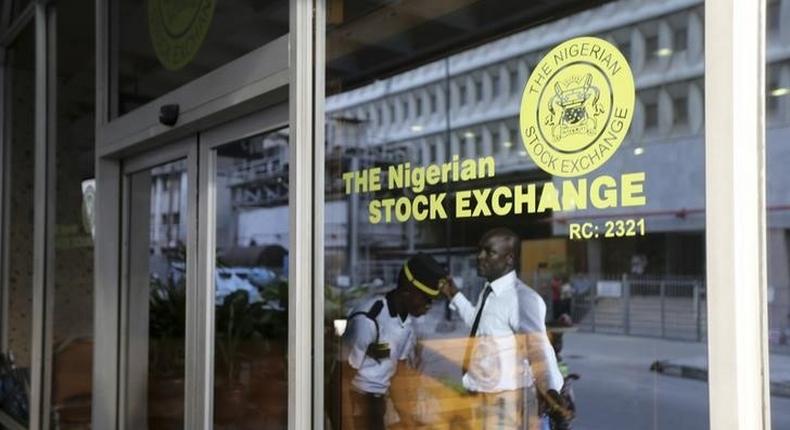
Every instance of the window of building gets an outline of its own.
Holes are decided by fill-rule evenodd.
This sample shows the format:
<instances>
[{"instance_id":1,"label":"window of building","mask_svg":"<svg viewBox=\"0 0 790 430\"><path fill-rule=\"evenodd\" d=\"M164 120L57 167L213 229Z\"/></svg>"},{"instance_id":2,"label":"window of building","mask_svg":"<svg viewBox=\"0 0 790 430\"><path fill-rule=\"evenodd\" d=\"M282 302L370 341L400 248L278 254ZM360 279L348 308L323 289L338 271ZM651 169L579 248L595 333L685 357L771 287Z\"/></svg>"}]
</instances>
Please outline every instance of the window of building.
<instances>
[{"instance_id":1,"label":"window of building","mask_svg":"<svg viewBox=\"0 0 790 430\"><path fill-rule=\"evenodd\" d=\"M769 0L766 6L766 28L768 32L773 32L779 29L781 22L781 12L780 14L781 0Z\"/></svg>"},{"instance_id":2,"label":"window of building","mask_svg":"<svg viewBox=\"0 0 790 430\"><path fill-rule=\"evenodd\" d=\"M631 58L631 46L630 41L624 41L620 43L619 42L618 47L625 57L629 59Z\"/></svg>"},{"instance_id":3,"label":"window of building","mask_svg":"<svg viewBox=\"0 0 790 430\"><path fill-rule=\"evenodd\" d=\"M458 88L459 90L459 105L464 106L467 104L468 100L467 101L468 96L467 85L463 84L459 84Z\"/></svg>"},{"instance_id":4,"label":"window of building","mask_svg":"<svg viewBox=\"0 0 790 430\"><path fill-rule=\"evenodd\" d=\"M648 58L654 57L658 53L659 47L659 39L657 34L653 34L645 37L645 51Z\"/></svg>"},{"instance_id":5,"label":"window of building","mask_svg":"<svg viewBox=\"0 0 790 430\"><path fill-rule=\"evenodd\" d=\"M674 52L682 52L687 50L688 44L688 28L685 27L674 30L673 37Z\"/></svg>"},{"instance_id":6,"label":"window of building","mask_svg":"<svg viewBox=\"0 0 790 430\"><path fill-rule=\"evenodd\" d=\"M475 157L480 157L488 154L485 153L483 149L483 143L482 136L476 135L474 135L471 139L474 145L475 151Z\"/></svg>"},{"instance_id":7,"label":"window of building","mask_svg":"<svg viewBox=\"0 0 790 430\"><path fill-rule=\"evenodd\" d=\"M676 96L672 98L673 116L673 126L677 127L680 126L684 126L689 124L689 120L688 99L686 96Z\"/></svg>"},{"instance_id":8,"label":"window of building","mask_svg":"<svg viewBox=\"0 0 790 430\"><path fill-rule=\"evenodd\" d=\"M522 90L522 85L519 79L518 69L514 68L509 70L509 75L510 89L513 94L519 94Z\"/></svg>"},{"instance_id":9,"label":"window of building","mask_svg":"<svg viewBox=\"0 0 790 430\"><path fill-rule=\"evenodd\" d=\"M644 113L645 117L644 122L644 131L654 131L658 129L659 122L658 107L658 101L650 101L645 103L644 108Z\"/></svg>"}]
</instances>

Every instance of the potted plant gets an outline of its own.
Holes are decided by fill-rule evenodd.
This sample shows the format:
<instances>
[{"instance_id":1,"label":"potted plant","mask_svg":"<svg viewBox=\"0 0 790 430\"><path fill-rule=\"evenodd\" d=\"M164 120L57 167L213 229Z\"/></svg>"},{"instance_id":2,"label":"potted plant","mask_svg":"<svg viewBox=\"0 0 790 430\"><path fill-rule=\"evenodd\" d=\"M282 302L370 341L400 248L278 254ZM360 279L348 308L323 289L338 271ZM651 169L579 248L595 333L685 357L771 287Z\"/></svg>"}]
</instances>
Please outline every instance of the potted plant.
<instances>
[{"instance_id":1,"label":"potted plant","mask_svg":"<svg viewBox=\"0 0 790 430\"><path fill-rule=\"evenodd\" d=\"M216 348L218 363L215 413L219 421L223 422L230 421L242 415L245 407L244 386L241 376L241 369L244 363L252 359L243 352L243 344L259 336L260 325L266 314L263 302L251 302L247 290L238 290L229 294L220 302L216 305L215 312Z\"/></svg>"},{"instance_id":2,"label":"potted plant","mask_svg":"<svg viewBox=\"0 0 790 430\"><path fill-rule=\"evenodd\" d=\"M149 371L151 375L149 379L150 407L149 414L153 419L171 423L180 422L183 416L185 353L186 291L185 279L181 277L178 281L170 277L165 283L158 278L152 278L149 302Z\"/></svg>"}]
</instances>

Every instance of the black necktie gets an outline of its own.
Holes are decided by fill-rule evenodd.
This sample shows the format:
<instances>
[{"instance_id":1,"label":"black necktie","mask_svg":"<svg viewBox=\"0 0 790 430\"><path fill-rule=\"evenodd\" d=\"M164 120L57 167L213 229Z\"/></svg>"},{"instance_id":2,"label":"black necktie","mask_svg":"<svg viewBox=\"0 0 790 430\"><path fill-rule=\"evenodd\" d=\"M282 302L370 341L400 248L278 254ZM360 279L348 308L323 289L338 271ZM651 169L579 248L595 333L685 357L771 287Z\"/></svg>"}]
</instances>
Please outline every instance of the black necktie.
<instances>
[{"instance_id":1,"label":"black necktie","mask_svg":"<svg viewBox=\"0 0 790 430\"><path fill-rule=\"evenodd\" d=\"M465 352L462 368L463 375L468 372L474 341L476 336L482 313L485 304L488 297L492 291L491 285L487 282L484 290L480 305L471 329Z\"/></svg>"}]
</instances>

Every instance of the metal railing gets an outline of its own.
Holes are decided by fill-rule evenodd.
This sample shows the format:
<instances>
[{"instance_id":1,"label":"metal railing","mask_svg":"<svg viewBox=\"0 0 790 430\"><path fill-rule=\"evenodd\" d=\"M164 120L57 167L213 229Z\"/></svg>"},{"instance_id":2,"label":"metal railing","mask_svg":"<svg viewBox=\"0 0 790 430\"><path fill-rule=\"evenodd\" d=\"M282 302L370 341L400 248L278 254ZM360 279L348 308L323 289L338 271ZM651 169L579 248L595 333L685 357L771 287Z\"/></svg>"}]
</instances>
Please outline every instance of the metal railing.
<instances>
[{"instance_id":1,"label":"metal railing","mask_svg":"<svg viewBox=\"0 0 790 430\"><path fill-rule=\"evenodd\" d=\"M705 341L707 333L706 294L704 279L672 278L634 277L624 275L619 277L587 278L580 282L574 281L574 294L571 300L571 316L581 331L631 335L695 341Z\"/></svg>"}]
</instances>

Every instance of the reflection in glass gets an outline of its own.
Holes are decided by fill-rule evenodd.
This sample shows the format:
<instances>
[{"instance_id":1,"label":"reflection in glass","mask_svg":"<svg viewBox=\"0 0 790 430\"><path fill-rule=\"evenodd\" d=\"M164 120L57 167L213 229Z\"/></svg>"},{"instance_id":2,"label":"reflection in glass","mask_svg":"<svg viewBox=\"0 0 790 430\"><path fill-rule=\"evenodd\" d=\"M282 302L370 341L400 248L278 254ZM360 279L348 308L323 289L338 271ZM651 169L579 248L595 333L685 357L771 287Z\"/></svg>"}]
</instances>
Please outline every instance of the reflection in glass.
<instances>
[{"instance_id":1,"label":"reflection in glass","mask_svg":"<svg viewBox=\"0 0 790 430\"><path fill-rule=\"evenodd\" d=\"M130 428L168 429L184 426L184 402L186 298L187 290L186 278L187 208L187 183L186 160L179 160L131 175L129 215L129 257L128 346L127 413Z\"/></svg>"},{"instance_id":2,"label":"reflection in glass","mask_svg":"<svg viewBox=\"0 0 790 430\"><path fill-rule=\"evenodd\" d=\"M790 194L788 190L788 171L787 166L790 161L790 147L787 142L790 137L790 62L785 54L790 36L790 0L771 0L767 2L766 69L765 109L766 119L766 205L767 225L766 232L767 264L768 338L770 355L771 409L772 429L790 428L790 399L787 388L790 377Z\"/></svg>"},{"instance_id":3,"label":"reflection in glass","mask_svg":"<svg viewBox=\"0 0 790 430\"><path fill-rule=\"evenodd\" d=\"M214 280L215 294L215 349L214 426L218 429L238 429L243 428L278 429L287 427L287 387L288 277L289 213L288 206L288 131L281 129L224 145L216 151L216 238L217 254Z\"/></svg>"},{"instance_id":4,"label":"reflection in glass","mask_svg":"<svg viewBox=\"0 0 790 430\"><path fill-rule=\"evenodd\" d=\"M10 129L4 142L6 165L0 168L7 181L5 208L8 225L8 242L4 244L3 287L7 289L7 314L4 318L9 326L3 328L6 338L7 345L0 359L0 409L22 424L27 424L29 417L29 410L32 320L33 272L34 174L35 170L34 111L34 30L32 25L28 25L9 48L6 63L7 79L5 88L9 109L7 119Z\"/></svg>"},{"instance_id":5,"label":"reflection in glass","mask_svg":"<svg viewBox=\"0 0 790 430\"><path fill-rule=\"evenodd\" d=\"M117 70L117 87L110 96L117 116L126 113L191 81L288 33L288 2L282 0L262 2L249 0L229 2L214 0L198 0L183 2L160 0L139 1L135 0L116 0L111 2L115 16L119 18L116 44L113 70Z\"/></svg>"},{"instance_id":6,"label":"reflection in glass","mask_svg":"<svg viewBox=\"0 0 790 430\"><path fill-rule=\"evenodd\" d=\"M95 186L94 173L95 87L94 72L95 52L92 43L87 45L82 41L94 39L94 2L71 2L57 14L58 49L57 74L58 121L56 155L57 169L55 221L56 225L55 262L55 287L52 298L52 389L51 393L52 411L50 428L73 429L87 428L91 421L93 352L94 258L94 208Z\"/></svg>"},{"instance_id":7,"label":"reflection in glass","mask_svg":"<svg viewBox=\"0 0 790 430\"><path fill-rule=\"evenodd\" d=\"M527 356L533 378L501 378L513 368L499 336L532 339L545 351L548 336L564 383L559 393L577 408L572 428L595 429L627 428L688 430L708 427L705 242L703 3L617 1L599 5L572 1L554 2L544 8L522 2L455 4L433 8L401 5L347 7L343 14L356 20L328 19L327 34L325 249L326 412L333 429L353 428L355 387L340 370L354 362L343 344L346 329L353 328L351 313L365 310L372 298L396 288L405 261L422 251L443 264L466 301L437 299L427 314L413 321L417 340L416 359L393 372L384 410L387 425L409 427L411 423L438 428L471 428L501 402L508 418L525 408L508 406L532 388L545 400L558 385L545 382L547 358ZM525 84L551 47L578 36L596 36L623 48L637 83L633 122L623 143L605 164L577 180L639 172L645 173L645 205L599 209L579 206L531 213L485 213L465 217L453 216L457 204L468 191L534 184L538 190L561 189L564 181L538 168L527 153L518 121ZM513 258L519 280L538 298L517 307L527 316L509 321L515 311L493 312L512 326L492 324L489 308L501 310L518 301L502 302L497 294L501 277L493 279L495 293L487 293L480 243L491 229L505 227L518 235ZM494 157L495 176L437 183L416 189L413 184L390 186L391 170L407 164L411 170L451 162L455 156L461 160ZM371 216L371 205L444 193L447 216L379 220ZM343 174L381 169L381 189L355 189L358 183L370 185L369 179L349 182ZM606 221L630 220L639 233L605 237ZM571 224L595 223L601 234L571 239ZM670 377L676 368L692 365L696 380ZM464 370L469 343L475 354L491 360L474 360ZM397 407L404 394L415 405L412 410ZM438 106L434 112L419 101L434 98ZM378 19L386 14L391 25L383 29ZM479 313L481 330L471 336ZM410 180L424 183L426 172ZM481 378L469 381L472 370ZM495 342L479 340L489 334Z\"/></svg>"}]
</instances>

